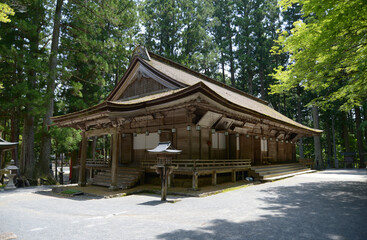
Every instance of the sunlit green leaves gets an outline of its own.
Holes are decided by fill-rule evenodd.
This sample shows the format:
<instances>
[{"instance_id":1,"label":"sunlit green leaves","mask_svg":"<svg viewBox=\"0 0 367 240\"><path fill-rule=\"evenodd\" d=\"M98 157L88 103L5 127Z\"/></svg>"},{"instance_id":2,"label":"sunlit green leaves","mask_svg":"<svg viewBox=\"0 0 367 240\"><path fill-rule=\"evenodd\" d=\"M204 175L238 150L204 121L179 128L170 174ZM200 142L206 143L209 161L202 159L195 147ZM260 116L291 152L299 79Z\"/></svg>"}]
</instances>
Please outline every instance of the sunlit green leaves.
<instances>
[{"instance_id":1,"label":"sunlit green leaves","mask_svg":"<svg viewBox=\"0 0 367 240\"><path fill-rule=\"evenodd\" d=\"M341 100L340 110L348 110L352 108L356 105L361 105L362 101L366 99L367 95L366 87L367 81L366 55L367 47L367 6L363 0L349 1L321 1L311 0L303 1L285 0L280 2L280 5L285 8L296 2L303 4L303 8L304 16L308 17L305 21L295 23L290 36L280 33L277 43L280 48L273 48L274 52L288 52L290 56L290 60L289 65L284 68L277 68L273 76L278 79L281 86L273 85L272 88L273 93L277 93L301 85L307 89L316 93L320 96L318 99L320 105L325 107L331 102Z\"/></svg>"}]
</instances>

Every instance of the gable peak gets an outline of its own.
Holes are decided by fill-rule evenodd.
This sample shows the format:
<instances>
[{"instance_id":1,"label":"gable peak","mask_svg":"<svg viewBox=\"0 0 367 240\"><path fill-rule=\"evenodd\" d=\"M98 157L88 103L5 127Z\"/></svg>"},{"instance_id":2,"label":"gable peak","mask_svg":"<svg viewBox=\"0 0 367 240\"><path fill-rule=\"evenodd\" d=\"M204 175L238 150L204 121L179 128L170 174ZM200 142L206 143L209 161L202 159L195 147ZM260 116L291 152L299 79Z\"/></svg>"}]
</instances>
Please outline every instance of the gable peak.
<instances>
[{"instance_id":1,"label":"gable peak","mask_svg":"<svg viewBox=\"0 0 367 240\"><path fill-rule=\"evenodd\" d=\"M145 46L138 45L134 50L132 54L132 58L130 59L134 59L135 57L139 57L145 60L150 61L151 59L149 54Z\"/></svg>"}]
</instances>

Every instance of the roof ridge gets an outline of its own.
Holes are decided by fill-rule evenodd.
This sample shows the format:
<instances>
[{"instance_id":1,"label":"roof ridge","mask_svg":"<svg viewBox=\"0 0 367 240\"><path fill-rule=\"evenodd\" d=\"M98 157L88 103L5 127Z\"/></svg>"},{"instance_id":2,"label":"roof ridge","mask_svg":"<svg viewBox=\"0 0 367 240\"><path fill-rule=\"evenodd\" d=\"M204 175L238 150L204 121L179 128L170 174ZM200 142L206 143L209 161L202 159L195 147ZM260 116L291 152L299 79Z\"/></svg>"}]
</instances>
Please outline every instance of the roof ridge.
<instances>
[{"instance_id":1,"label":"roof ridge","mask_svg":"<svg viewBox=\"0 0 367 240\"><path fill-rule=\"evenodd\" d=\"M226 89L233 91L251 99L256 101L265 105L269 105L267 101L256 97L250 94L235 88L227 85L218 81L203 74L193 70L181 64L175 62L169 59L154 53L150 51L148 51L149 54L152 58L160 60L172 66L177 67L182 70L187 72L198 77L202 79L210 82Z\"/></svg>"}]
</instances>

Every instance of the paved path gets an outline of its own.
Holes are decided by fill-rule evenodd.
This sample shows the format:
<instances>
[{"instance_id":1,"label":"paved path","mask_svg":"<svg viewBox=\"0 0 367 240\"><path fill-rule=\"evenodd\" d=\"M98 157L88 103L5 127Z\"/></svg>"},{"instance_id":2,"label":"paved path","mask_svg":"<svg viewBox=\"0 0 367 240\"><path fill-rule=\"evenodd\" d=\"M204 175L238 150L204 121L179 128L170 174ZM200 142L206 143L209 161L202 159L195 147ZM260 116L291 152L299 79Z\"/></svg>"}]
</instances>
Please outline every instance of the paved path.
<instances>
[{"instance_id":1,"label":"paved path","mask_svg":"<svg viewBox=\"0 0 367 240\"><path fill-rule=\"evenodd\" d=\"M0 233L15 233L19 239L89 239L243 239L367 239L367 176L365 170L330 170L322 172L302 175L276 182L257 185L203 198L181 198L175 203L160 203L159 196L149 195L137 195L119 198L106 199L76 198L71 199L47 196L38 192L47 188L38 188L18 189L12 192L0 193Z\"/></svg>"}]
</instances>

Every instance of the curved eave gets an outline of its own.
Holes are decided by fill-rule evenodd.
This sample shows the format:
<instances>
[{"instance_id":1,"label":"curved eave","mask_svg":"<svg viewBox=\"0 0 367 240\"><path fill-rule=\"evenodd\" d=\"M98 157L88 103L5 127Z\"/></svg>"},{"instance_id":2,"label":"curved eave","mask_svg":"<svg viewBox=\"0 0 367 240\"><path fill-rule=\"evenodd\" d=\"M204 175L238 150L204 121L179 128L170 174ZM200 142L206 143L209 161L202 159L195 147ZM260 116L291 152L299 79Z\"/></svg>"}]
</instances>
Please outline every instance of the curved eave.
<instances>
[{"instance_id":1,"label":"curved eave","mask_svg":"<svg viewBox=\"0 0 367 240\"><path fill-rule=\"evenodd\" d=\"M268 120L289 127L299 129L306 135L312 136L321 134L323 130L313 129L293 121L289 118L289 122L286 122L244 107L234 103L224 98L215 92L203 83L201 82L196 84L166 96L159 98L142 102L134 103L128 103L107 101L87 109L77 112L52 118L53 122L57 125L60 123L67 121L71 121L74 119L86 118L89 116L96 114L103 114L107 115L113 112L125 112L154 106L177 100L191 95L198 92L203 94L218 103L235 111L251 115L258 118Z\"/></svg>"},{"instance_id":2,"label":"curved eave","mask_svg":"<svg viewBox=\"0 0 367 240\"><path fill-rule=\"evenodd\" d=\"M106 108L108 104L105 100L104 102L101 103L86 109L79 111L63 115L51 117L52 125L57 125L61 122L70 120L87 116L97 113L103 112Z\"/></svg>"},{"instance_id":3,"label":"curved eave","mask_svg":"<svg viewBox=\"0 0 367 240\"><path fill-rule=\"evenodd\" d=\"M224 98L208 87L203 83L195 84L201 86L201 88L205 90L204 94L208 94L207 96L214 100L222 105L232 109L233 110L245 113L256 117L262 119L264 119L290 127L298 129L309 133L306 135L312 136L321 134L324 130L321 130L310 128L294 121L288 118L290 122L286 122L256 111L239 105L232 102Z\"/></svg>"},{"instance_id":4,"label":"curved eave","mask_svg":"<svg viewBox=\"0 0 367 240\"><path fill-rule=\"evenodd\" d=\"M271 117L253 110L244 107L236 104L224 98L205 85L204 83L200 82L187 88L167 96L160 98L140 103L130 104L117 103L113 102L108 102L111 107L113 108L117 107L119 111L120 110L126 110L126 111L134 109L144 108L169 102L185 97L192 95L194 93L199 92L205 95L224 106L225 106L233 110L248 114L262 119L266 119L289 127L296 128L308 133L308 135L317 135L322 133L322 130L314 129L308 127L293 121L294 120L289 119L290 122L285 122ZM114 110L110 108L111 112Z\"/></svg>"}]
</instances>

